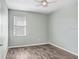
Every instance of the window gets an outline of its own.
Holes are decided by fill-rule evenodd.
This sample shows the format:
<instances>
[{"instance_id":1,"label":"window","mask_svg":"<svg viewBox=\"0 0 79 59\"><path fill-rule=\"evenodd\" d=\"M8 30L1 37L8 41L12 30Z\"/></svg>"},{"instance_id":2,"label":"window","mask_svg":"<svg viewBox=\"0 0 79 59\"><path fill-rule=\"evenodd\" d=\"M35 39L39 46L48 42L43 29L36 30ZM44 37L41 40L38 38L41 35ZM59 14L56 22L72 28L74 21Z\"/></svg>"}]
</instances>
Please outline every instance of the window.
<instances>
[{"instance_id":1,"label":"window","mask_svg":"<svg viewBox=\"0 0 79 59\"><path fill-rule=\"evenodd\" d=\"M26 36L26 16L14 16L14 20L13 27L13 35L16 36Z\"/></svg>"}]
</instances>

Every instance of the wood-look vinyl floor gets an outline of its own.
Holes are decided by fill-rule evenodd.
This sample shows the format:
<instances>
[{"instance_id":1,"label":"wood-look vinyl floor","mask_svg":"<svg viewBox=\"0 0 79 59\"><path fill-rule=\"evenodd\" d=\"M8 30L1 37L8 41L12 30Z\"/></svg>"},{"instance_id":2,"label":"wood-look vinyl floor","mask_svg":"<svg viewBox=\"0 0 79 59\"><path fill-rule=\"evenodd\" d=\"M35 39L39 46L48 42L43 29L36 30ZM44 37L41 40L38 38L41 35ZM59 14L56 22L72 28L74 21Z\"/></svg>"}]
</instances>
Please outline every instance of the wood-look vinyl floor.
<instances>
[{"instance_id":1,"label":"wood-look vinyl floor","mask_svg":"<svg viewBox=\"0 0 79 59\"><path fill-rule=\"evenodd\" d=\"M43 45L33 46L26 47L14 48L9 49L7 54L6 59L78 59L78 57L69 53L54 46L47 44Z\"/></svg>"}]
</instances>

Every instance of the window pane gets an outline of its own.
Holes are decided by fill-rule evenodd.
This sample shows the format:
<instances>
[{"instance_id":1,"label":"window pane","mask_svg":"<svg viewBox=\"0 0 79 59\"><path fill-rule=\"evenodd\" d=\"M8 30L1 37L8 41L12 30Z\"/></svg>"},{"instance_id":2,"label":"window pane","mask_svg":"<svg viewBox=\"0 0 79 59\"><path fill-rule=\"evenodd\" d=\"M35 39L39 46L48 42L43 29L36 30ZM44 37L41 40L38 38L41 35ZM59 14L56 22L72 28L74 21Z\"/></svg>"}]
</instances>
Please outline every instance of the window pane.
<instances>
[{"instance_id":1,"label":"window pane","mask_svg":"<svg viewBox=\"0 0 79 59\"><path fill-rule=\"evenodd\" d=\"M26 16L14 16L14 25L21 26L25 26L26 24Z\"/></svg>"},{"instance_id":2,"label":"window pane","mask_svg":"<svg viewBox=\"0 0 79 59\"><path fill-rule=\"evenodd\" d=\"M22 26L15 26L14 29L13 33L14 31L14 36L26 36L26 27Z\"/></svg>"}]
</instances>

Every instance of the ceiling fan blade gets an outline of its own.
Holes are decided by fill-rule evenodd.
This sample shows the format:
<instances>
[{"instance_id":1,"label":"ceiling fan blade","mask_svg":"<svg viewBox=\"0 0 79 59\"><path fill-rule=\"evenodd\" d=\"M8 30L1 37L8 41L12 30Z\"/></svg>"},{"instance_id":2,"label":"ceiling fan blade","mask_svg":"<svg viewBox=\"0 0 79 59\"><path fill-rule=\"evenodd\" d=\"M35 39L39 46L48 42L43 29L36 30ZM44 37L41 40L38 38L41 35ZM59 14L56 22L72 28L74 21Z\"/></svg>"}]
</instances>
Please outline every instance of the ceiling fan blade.
<instances>
[{"instance_id":1,"label":"ceiling fan blade","mask_svg":"<svg viewBox=\"0 0 79 59\"><path fill-rule=\"evenodd\" d=\"M47 6L43 6L39 4L35 6L42 7L48 7L48 4Z\"/></svg>"},{"instance_id":2,"label":"ceiling fan blade","mask_svg":"<svg viewBox=\"0 0 79 59\"><path fill-rule=\"evenodd\" d=\"M56 3L58 1L56 0L55 1L47 2L50 3Z\"/></svg>"},{"instance_id":3,"label":"ceiling fan blade","mask_svg":"<svg viewBox=\"0 0 79 59\"><path fill-rule=\"evenodd\" d=\"M35 5L38 6L42 6L39 4Z\"/></svg>"},{"instance_id":4,"label":"ceiling fan blade","mask_svg":"<svg viewBox=\"0 0 79 59\"><path fill-rule=\"evenodd\" d=\"M33 0L36 2L41 2L43 0Z\"/></svg>"}]
</instances>

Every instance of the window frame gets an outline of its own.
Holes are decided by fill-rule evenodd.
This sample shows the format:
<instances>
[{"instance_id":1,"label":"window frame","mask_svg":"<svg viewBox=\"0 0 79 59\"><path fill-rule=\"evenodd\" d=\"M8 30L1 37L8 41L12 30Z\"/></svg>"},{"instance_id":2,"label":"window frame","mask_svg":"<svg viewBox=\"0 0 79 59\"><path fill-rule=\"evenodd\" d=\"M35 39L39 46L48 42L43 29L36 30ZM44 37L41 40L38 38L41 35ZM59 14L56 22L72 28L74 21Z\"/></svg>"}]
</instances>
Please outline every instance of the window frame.
<instances>
[{"instance_id":1,"label":"window frame","mask_svg":"<svg viewBox=\"0 0 79 59\"><path fill-rule=\"evenodd\" d=\"M16 21L15 17L19 16L19 17L22 15L17 15L13 17L13 36L26 36L26 25L27 23L26 22L26 16L22 16L23 17L25 17L24 22L25 20L25 24L26 23L25 25L16 25L15 22L16 22L15 19ZM24 32L23 30L24 34L23 35L14 33L16 32L16 27L24 27ZM19 31L19 30L18 29L18 31Z\"/></svg>"}]
</instances>

